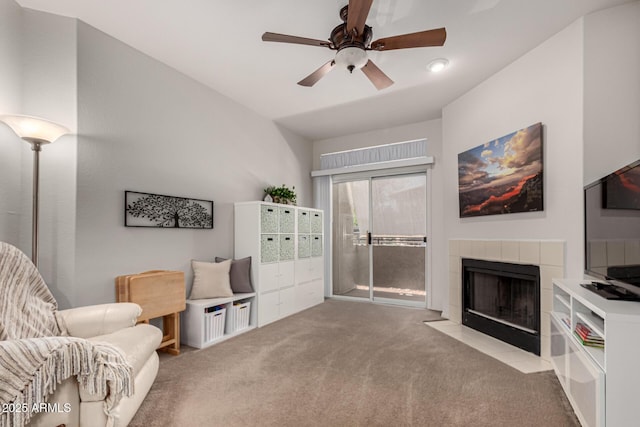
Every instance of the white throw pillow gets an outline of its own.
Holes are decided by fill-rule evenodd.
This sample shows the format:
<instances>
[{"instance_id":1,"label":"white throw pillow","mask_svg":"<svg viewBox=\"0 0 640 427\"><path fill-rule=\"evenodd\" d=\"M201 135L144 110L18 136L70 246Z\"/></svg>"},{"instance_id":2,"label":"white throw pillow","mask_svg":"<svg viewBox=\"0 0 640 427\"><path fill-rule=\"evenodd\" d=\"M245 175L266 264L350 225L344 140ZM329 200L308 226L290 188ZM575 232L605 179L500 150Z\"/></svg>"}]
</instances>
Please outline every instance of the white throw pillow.
<instances>
[{"instance_id":1,"label":"white throw pillow","mask_svg":"<svg viewBox=\"0 0 640 427\"><path fill-rule=\"evenodd\" d=\"M229 273L231 266L231 259L220 263L201 262L192 260L192 267L194 274L193 284L189 299L200 299L226 297L231 297L233 294L230 284L230 278Z\"/></svg>"}]
</instances>

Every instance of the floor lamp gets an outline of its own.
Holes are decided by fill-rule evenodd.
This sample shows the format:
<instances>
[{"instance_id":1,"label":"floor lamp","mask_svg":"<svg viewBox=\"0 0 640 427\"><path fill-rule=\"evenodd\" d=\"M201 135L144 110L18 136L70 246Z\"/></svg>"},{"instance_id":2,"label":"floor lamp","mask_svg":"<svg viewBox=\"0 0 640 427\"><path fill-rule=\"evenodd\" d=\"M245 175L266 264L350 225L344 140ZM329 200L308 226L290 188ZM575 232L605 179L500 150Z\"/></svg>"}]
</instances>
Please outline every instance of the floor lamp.
<instances>
[{"instance_id":1,"label":"floor lamp","mask_svg":"<svg viewBox=\"0 0 640 427\"><path fill-rule=\"evenodd\" d=\"M39 154L43 145L53 142L61 136L69 132L67 128L47 120L35 117L18 115L0 115L0 121L6 124L22 139L31 144L31 148L33 152L33 172L32 215L32 261L37 268L38 263L38 224L39 202Z\"/></svg>"}]
</instances>

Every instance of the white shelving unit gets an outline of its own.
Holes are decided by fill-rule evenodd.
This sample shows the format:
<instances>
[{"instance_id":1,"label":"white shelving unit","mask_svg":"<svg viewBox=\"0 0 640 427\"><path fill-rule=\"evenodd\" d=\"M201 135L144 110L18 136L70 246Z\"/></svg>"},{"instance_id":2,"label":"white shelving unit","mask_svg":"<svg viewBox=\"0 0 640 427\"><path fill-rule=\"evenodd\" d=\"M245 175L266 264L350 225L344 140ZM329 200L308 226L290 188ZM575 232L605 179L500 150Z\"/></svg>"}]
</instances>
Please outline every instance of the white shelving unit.
<instances>
[{"instance_id":1,"label":"white shelving unit","mask_svg":"<svg viewBox=\"0 0 640 427\"><path fill-rule=\"evenodd\" d=\"M557 376L575 412L583 426L597 426L622 427L639 425L637 411L635 407L637 400L637 390L640 385L640 371L638 367L640 360L640 303L636 302L607 300L579 285L588 280L565 280L553 279L553 310L551 314L551 361ZM604 339L604 348L585 346L575 334L576 323L583 323L596 335Z\"/></svg>"},{"instance_id":2,"label":"white shelving unit","mask_svg":"<svg viewBox=\"0 0 640 427\"><path fill-rule=\"evenodd\" d=\"M256 294L251 293L236 294L232 297L194 300L186 300L186 310L182 313L181 328L182 343L197 348L204 348L218 343L230 338L246 332L256 327L257 323L254 306ZM245 308L249 310L248 317L248 326L240 329L237 328L237 315L238 303L243 304ZM222 310L213 310L218 306Z\"/></svg>"},{"instance_id":3,"label":"white shelving unit","mask_svg":"<svg viewBox=\"0 0 640 427\"><path fill-rule=\"evenodd\" d=\"M237 259L252 256L251 270L253 287L256 292L257 327L262 326L320 303L324 302L324 266L323 247L324 243L323 210L263 202L241 202L234 205L234 257Z\"/></svg>"}]
</instances>

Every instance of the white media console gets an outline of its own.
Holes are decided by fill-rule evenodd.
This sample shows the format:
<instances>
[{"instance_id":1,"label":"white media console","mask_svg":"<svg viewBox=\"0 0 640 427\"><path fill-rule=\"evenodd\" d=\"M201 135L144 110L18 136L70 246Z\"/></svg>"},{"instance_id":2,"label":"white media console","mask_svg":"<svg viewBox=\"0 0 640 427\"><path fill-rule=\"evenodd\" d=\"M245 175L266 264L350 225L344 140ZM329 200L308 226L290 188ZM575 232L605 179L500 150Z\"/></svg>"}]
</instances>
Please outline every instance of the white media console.
<instances>
[{"instance_id":1,"label":"white media console","mask_svg":"<svg viewBox=\"0 0 640 427\"><path fill-rule=\"evenodd\" d=\"M553 310L551 314L551 359L555 372L579 419L583 426L616 427L639 426L638 410L640 383L640 302L607 300L579 285L589 280L567 280L553 279ZM576 323L582 323L604 340L604 349L583 345L575 333Z\"/></svg>"}]
</instances>

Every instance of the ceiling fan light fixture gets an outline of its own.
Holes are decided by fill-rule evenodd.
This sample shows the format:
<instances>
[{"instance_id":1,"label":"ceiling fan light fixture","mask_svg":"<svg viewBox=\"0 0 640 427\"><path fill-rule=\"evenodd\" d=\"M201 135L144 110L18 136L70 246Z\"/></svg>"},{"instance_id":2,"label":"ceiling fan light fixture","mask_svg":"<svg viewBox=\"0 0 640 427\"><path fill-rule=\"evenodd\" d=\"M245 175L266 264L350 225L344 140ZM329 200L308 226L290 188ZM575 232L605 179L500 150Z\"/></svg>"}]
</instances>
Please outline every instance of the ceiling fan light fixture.
<instances>
[{"instance_id":1,"label":"ceiling fan light fixture","mask_svg":"<svg viewBox=\"0 0 640 427\"><path fill-rule=\"evenodd\" d=\"M437 73L444 70L448 66L449 62L447 59L443 58L439 58L431 61L427 66L427 68L430 72Z\"/></svg>"},{"instance_id":2,"label":"ceiling fan light fixture","mask_svg":"<svg viewBox=\"0 0 640 427\"><path fill-rule=\"evenodd\" d=\"M367 54L365 50L359 47L352 47L344 47L336 53L335 60L335 64L346 68L351 72L355 69L361 69L368 62L368 58Z\"/></svg>"}]
</instances>

